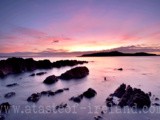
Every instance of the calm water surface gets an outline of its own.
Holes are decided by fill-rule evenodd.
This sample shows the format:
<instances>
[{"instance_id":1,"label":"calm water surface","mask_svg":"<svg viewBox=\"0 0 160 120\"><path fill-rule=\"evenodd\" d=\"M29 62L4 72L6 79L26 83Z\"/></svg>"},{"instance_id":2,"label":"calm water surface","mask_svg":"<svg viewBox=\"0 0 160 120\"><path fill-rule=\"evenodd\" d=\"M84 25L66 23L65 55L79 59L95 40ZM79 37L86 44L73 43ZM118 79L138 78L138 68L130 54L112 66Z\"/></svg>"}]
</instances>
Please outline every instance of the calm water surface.
<instances>
[{"instance_id":1,"label":"calm water surface","mask_svg":"<svg viewBox=\"0 0 160 120\"><path fill-rule=\"evenodd\" d=\"M160 57L101 57L93 58L95 57L87 58L83 58L79 57L73 58L43 58L34 58L35 60L48 59L53 62L58 60L67 59L87 60L89 63L83 65L88 67L90 72L86 78L79 80L63 81L59 80L58 82L53 85L46 85L42 83L45 78L50 75L59 75L68 70L72 67L64 67L59 69L55 68L48 70L37 70L33 72L45 71L48 73L42 76L28 77L32 72L28 72L17 75L9 75L4 79L0 79L0 103L8 101L11 104L17 106L20 110L16 113L15 108L10 111L6 116L6 120L53 120L93 120L95 115L99 115L102 108L97 109L100 107L105 106L105 100L109 94L113 93L116 88L121 84L124 83L133 87L140 88L146 92L151 92L156 96L160 98ZM115 107L110 110L106 110L103 116L103 120L159 120L160 108L159 109L159 113L154 112L154 113L149 112L143 113L117 113ZM55 90L69 86L70 90L58 95L51 97L43 97L35 104L26 102L26 99L33 93L40 92L44 90ZM89 100L84 98L80 104L76 104L68 99L71 97L79 95L85 91L90 87L96 90L98 94L94 98ZM48 111L50 113L44 113L43 108L46 109L47 106L52 106L57 105L62 103L66 103L70 106L66 110L58 111L58 113ZM9 99L3 98L4 94L9 92L16 92L16 96ZM15 83L15 82L20 85L10 88L4 87L8 84ZM119 71L115 69L123 67L124 71ZM153 111L157 109L157 107L152 107ZM106 77L108 81L104 81L104 77Z\"/></svg>"}]
</instances>

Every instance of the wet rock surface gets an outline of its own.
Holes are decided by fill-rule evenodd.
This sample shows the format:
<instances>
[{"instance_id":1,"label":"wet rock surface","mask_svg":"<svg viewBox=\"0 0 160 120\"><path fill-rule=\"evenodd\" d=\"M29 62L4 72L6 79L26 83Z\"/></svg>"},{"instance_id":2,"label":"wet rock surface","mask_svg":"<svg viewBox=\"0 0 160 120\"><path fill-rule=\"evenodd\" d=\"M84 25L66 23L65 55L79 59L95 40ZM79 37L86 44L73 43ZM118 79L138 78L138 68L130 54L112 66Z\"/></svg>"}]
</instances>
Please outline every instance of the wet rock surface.
<instances>
[{"instance_id":1,"label":"wet rock surface","mask_svg":"<svg viewBox=\"0 0 160 120\"><path fill-rule=\"evenodd\" d=\"M42 82L49 85L52 84L56 83L58 80L58 78L54 75L50 75L52 76L49 76Z\"/></svg>"},{"instance_id":2,"label":"wet rock surface","mask_svg":"<svg viewBox=\"0 0 160 120\"><path fill-rule=\"evenodd\" d=\"M71 60L62 60L54 62L53 63L48 60L42 60L36 61L31 58L24 59L22 58L18 58L12 57L14 58L9 58L5 60L1 60L0 63L0 77L2 78L7 75L10 74L15 74L24 72L28 71L32 71L38 69L49 69L54 67L58 68L66 66L73 66L75 65L87 63L87 61L83 61ZM33 76L34 76L34 74L30 75Z\"/></svg>"},{"instance_id":3,"label":"wet rock surface","mask_svg":"<svg viewBox=\"0 0 160 120\"><path fill-rule=\"evenodd\" d=\"M106 100L106 105L109 107L111 107L116 104L114 102L113 100L113 97L118 97L119 99L119 103L117 105L121 107L127 106L139 108L147 107L148 109L151 105L151 102L149 94L143 92L141 89L133 88L132 87L128 85L127 88L125 84L121 84L116 90L114 93L109 96Z\"/></svg>"},{"instance_id":4,"label":"wet rock surface","mask_svg":"<svg viewBox=\"0 0 160 120\"><path fill-rule=\"evenodd\" d=\"M90 88L88 90L79 95L75 97L74 96L69 99L69 100L73 101L77 103L80 103L81 101L84 97L89 99L95 97L95 96L97 93L94 89Z\"/></svg>"},{"instance_id":5,"label":"wet rock surface","mask_svg":"<svg viewBox=\"0 0 160 120\"><path fill-rule=\"evenodd\" d=\"M79 67L72 68L71 70L69 70L62 74L61 75L59 78L65 80L78 79L80 79L86 77L88 74L89 76L89 71L87 67L83 66Z\"/></svg>"}]
</instances>

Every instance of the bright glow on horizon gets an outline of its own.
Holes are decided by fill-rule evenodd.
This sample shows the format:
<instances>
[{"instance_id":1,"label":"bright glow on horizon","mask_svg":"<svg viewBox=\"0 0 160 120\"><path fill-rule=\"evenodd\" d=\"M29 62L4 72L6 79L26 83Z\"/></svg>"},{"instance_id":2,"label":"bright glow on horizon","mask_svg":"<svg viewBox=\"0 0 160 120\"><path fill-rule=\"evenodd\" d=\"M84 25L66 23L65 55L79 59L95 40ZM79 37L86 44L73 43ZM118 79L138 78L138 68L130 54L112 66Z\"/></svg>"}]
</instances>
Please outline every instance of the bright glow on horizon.
<instances>
[{"instance_id":1,"label":"bright glow on horizon","mask_svg":"<svg viewBox=\"0 0 160 120\"><path fill-rule=\"evenodd\" d=\"M81 0L77 1L73 0L49 1L40 0L28 1L24 0L20 1L14 1L14 5L10 0L6 0L4 1L0 1L0 13L1 17L0 22L0 42L1 46L0 49L0 53L21 52L31 52L36 53L40 52L44 53L57 53L76 52L97 51L118 48L122 49L124 51L136 51L136 50L148 52L160 52L160 47L159 49L160 41L160 18L159 14L160 8L160 1L156 0L155 1L137 0L132 1L130 0L121 0L123 1L115 0L103 0L99 1L95 0ZM124 49L123 46L128 46L128 47Z\"/></svg>"}]
</instances>

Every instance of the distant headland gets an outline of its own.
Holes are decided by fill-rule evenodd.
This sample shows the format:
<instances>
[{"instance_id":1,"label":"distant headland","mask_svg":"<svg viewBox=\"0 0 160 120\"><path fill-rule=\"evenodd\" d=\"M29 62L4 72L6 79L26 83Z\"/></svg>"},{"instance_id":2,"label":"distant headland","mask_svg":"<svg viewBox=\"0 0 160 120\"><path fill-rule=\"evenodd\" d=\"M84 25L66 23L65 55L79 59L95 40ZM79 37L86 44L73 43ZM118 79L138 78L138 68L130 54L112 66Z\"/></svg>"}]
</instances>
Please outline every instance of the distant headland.
<instances>
[{"instance_id":1,"label":"distant headland","mask_svg":"<svg viewBox=\"0 0 160 120\"><path fill-rule=\"evenodd\" d=\"M109 57L112 56L110 57L115 56L159 56L156 54L147 53L143 52L131 53L124 53L117 51L112 51L110 52L100 52L88 54L84 54L81 56L79 57Z\"/></svg>"}]
</instances>

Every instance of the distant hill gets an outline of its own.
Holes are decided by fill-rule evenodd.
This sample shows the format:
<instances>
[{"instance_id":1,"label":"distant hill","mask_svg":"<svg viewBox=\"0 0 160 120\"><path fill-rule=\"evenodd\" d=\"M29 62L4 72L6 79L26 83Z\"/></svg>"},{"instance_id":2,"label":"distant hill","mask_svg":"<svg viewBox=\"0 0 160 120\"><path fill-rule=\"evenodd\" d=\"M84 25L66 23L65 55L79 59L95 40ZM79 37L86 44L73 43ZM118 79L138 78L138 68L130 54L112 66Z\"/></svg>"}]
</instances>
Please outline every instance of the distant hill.
<instances>
[{"instance_id":1,"label":"distant hill","mask_svg":"<svg viewBox=\"0 0 160 120\"><path fill-rule=\"evenodd\" d=\"M114 56L158 56L156 54L152 54L143 52L133 53L124 53L117 51L113 51L109 52L101 52L89 54L84 54L80 57L101 57Z\"/></svg>"}]
</instances>

